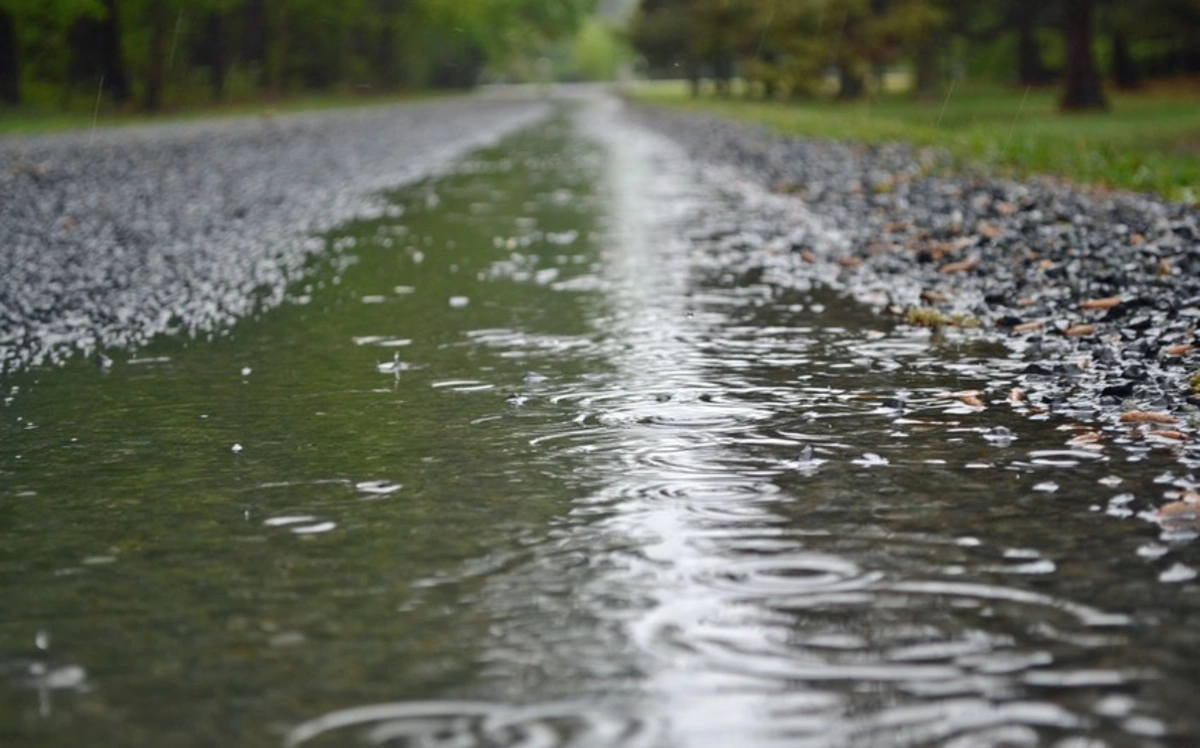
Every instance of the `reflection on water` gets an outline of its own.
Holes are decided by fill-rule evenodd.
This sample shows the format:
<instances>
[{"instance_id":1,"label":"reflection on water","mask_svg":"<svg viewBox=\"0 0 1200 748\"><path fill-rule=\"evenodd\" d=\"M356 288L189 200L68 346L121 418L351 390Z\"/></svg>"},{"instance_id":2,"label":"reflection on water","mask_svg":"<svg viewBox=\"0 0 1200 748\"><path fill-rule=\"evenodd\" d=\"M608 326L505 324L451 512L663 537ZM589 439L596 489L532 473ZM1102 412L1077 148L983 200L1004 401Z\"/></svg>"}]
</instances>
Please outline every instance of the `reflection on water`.
<instances>
[{"instance_id":1,"label":"reflection on water","mask_svg":"<svg viewBox=\"0 0 1200 748\"><path fill-rule=\"evenodd\" d=\"M100 373L83 364L6 380L0 449L0 732L7 744L526 746L1186 745L1200 735L1190 704L1198 647L1192 523L1158 528L1149 510L1192 481L1171 455L1089 435L1094 431L1008 396L1026 364L965 334L943 337L901 328L825 288L831 269L803 269L774 227L836 242L793 201L757 192L728 173L694 168L663 139L622 123L615 102L588 102L463 164L454 174L398 192L394 217L347 227L290 297L294 303L208 343L165 341Z\"/></svg>"}]
</instances>

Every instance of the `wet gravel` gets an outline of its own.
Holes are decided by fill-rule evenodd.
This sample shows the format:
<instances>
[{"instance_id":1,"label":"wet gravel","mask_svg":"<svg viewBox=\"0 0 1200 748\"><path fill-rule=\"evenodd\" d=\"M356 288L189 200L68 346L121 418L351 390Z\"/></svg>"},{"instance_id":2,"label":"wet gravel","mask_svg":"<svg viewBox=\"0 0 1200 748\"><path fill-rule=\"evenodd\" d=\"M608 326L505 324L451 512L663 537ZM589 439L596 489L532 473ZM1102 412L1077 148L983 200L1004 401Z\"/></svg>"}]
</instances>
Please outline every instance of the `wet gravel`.
<instances>
[{"instance_id":1,"label":"wet gravel","mask_svg":"<svg viewBox=\"0 0 1200 748\"><path fill-rule=\"evenodd\" d=\"M720 119L633 106L637 119L672 135L695 156L728 165L785 199L799 201L822 229L815 232L811 223L755 220L745 210L737 220L706 229L704 240L773 248L786 254L792 274L820 276L878 309L910 323L936 325L936 334L963 335L1001 342L1026 362L1018 377L1019 392L988 392L983 399L1020 398L1037 412L1055 412L1145 431L1144 436L1193 452L1190 436L1197 425L1197 399L1188 380L1200 370L1200 223L1196 210L1141 195L1081 190L1047 180L1017 182L952 171L946 156L901 145L869 146L772 135L757 127ZM1140 416L1130 412L1149 412L1170 417ZM973 329L950 329L956 321Z\"/></svg>"},{"instance_id":2,"label":"wet gravel","mask_svg":"<svg viewBox=\"0 0 1200 748\"><path fill-rule=\"evenodd\" d=\"M326 249L321 233L351 218L370 217L392 209L378 194L441 169L465 151L493 140L547 113L541 102L473 98L324 112L227 119L187 124L159 125L0 140L0 373L60 362L81 353L106 362L105 352L135 347L162 333L208 334L245 316L282 303L288 282L298 278L309 255Z\"/></svg>"}]
</instances>

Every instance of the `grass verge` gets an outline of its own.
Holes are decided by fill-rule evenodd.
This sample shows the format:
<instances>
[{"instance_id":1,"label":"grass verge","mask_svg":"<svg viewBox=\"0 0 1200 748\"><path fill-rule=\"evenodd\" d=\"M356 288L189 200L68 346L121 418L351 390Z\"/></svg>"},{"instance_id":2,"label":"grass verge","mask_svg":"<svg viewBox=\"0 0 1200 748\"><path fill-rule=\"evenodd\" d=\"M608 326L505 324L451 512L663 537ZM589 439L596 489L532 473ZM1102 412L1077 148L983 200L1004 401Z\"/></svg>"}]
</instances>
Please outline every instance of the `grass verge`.
<instances>
[{"instance_id":1,"label":"grass verge","mask_svg":"<svg viewBox=\"0 0 1200 748\"><path fill-rule=\"evenodd\" d=\"M887 96L868 101L845 103L822 100L782 102L710 97L690 98L684 85L649 84L635 89L634 97L645 103L724 116L759 123L779 133L872 143L897 141L946 149L961 167L982 167L993 173L1019 178L1037 174L1059 177L1075 183L1156 193L1171 200L1194 204L1200 199L1200 91L1193 81L1187 84L1161 84L1140 92L1111 94L1112 110L1106 113L1062 114L1057 109L1057 90L955 87L939 102L919 102L903 96Z\"/></svg>"}]
</instances>

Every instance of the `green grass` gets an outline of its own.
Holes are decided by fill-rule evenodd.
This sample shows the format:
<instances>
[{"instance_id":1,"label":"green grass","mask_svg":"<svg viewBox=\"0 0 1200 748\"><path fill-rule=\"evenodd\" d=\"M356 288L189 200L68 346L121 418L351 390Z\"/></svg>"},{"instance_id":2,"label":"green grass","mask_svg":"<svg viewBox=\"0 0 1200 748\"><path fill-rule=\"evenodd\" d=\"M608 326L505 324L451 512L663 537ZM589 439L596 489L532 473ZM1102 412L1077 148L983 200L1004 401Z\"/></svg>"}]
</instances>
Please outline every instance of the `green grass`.
<instances>
[{"instance_id":1,"label":"green grass","mask_svg":"<svg viewBox=\"0 0 1200 748\"><path fill-rule=\"evenodd\" d=\"M918 102L902 96L884 96L871 101L844 103L822 100L795 102L766 102L737 98L689 97L683 85L650 84L636 90L635 97L647 103L709 113L760 123L780 133L872 143L895 141L942 148L953 156L959 167L978 167L1008 176L1051 175L1081 184L1157 193L1168 198L1193 204L1200 200L1200 91L1193 82L1189 87L1163 85L1135 94L1111 94L1112 108L1108 113L1062 114L1057 109L1057 90L956 87L939 102Z\"/></svg>"},{"instance_id":2,"label":"green grass","mask_svg":"<svg viewBox=\"0 0 1200 748\"><path fill-rule=\"evenodd\" d=\"M384 105L417 100L422 100L455 95L451 92L438 91L376 95L358 95L342 93L315 94L274 99L175 108L153 115L142 112L114 110L108 103L96 114L79 106L69 111L31 106L12 108L0 108L0 136L41 134L64 131L126 126L140 124L178 122L224 117L257 116L268 114Z\"/></svg>"}]
</instances>

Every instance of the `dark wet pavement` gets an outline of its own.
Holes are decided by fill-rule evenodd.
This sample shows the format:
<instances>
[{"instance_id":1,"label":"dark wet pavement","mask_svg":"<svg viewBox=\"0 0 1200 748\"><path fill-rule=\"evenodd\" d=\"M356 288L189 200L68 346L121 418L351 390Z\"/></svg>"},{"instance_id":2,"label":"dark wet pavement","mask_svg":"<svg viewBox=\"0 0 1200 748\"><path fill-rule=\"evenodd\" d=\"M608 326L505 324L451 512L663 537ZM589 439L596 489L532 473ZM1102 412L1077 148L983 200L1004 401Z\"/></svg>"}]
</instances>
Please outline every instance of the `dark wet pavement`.
<instances>
[{"instance_id":1,"label":"dark wet pavement","mask_svg":"<svg viewBox=\"0 0 1200 748\"><path fill-rule=\"evenodd\" d=\"M615 101L588 101L460 162L451 173L395 192L395 211L340 228L281 306L209 343L169 337L115 358L104 372L86 360L5 377L0 437L0 735L3 745L778 746L1188 745L1200 738L1192 702L1200 644L1194 527L1159 527L1153 509L1193 481L1177 454L1136 441L1079 439L1092 427L1020 402L973 401L971 393L1007 391L1027 365L1011 351L969 331L914 330L846 297L834 276L781 277L780 248L753 240L754 226L783 222L820 235L821 217L741 180L736 171L698 166L667 140L622 119Z\"/></svg>"}]
</instances>

